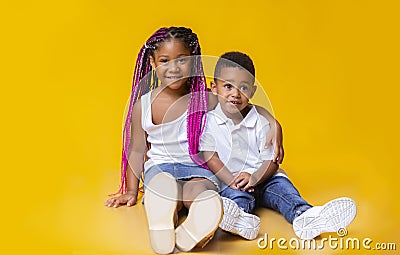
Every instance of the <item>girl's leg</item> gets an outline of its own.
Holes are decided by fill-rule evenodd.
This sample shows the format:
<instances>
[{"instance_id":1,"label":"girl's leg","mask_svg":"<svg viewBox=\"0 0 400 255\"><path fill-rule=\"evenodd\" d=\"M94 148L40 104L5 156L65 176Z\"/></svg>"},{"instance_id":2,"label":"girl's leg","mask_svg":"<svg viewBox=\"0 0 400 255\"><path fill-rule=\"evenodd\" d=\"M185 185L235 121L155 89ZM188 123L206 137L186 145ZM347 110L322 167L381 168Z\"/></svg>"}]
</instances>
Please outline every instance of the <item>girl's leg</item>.
<instances>
[{"instance_id":1,"label":"girl's leg","mask_svg":"<svg viewBox=\"0 0 400 255\"><path fill-rule=\"evenodd\" d=\"M175 244L175 219L178 197L178 185L174 177L168 173L162 172L154 176L148 183L144 200L144 205L149 227L150 241L152 247L155 252L159 254L165 254L170 253L173 251Z\"/></svg>"},{"instance_id":2,"label":"girl's leg","mask_svg":"<svg viewBox=\"0 0 400 255\"><path fill-rule=\"evenodd\" d=\"M186 182L183 186L182 194L183 204L185 207L189 209L193 201L198 195L207 190L212 190L217 191L217 189L214 184L210 181L206 179L202 178L192 178L192 179Z\"/></svg>"},{"instance_id":3,"label":"girl's leg","mask_svg":"<svg viewBox=\"0 0 400 255\"><path fill-rule=\"evenodd\" d=\"M177 186L178 194L178 198L177 205L176 209L174 213L174 222L175 226L177 226L179 221L178 212L183 208L182 193L183 188L181 183L179 181Z\"/></svg>"},{"instance_id":4,"label":"girl's leg","mask_svg":"<svg viewBox=\"0 0 400 255\"><path fill-rule=\"evenodd\" d=\"M214 233L218 228L218 226L221 221L223 213L222 202L221 198L216 191L217 189L215 185L209 180L202 178L193 178L183 185L183 205L189 209L189 212L187 218L176 230L176 246L182 251L189 251L195 247L198 246L204 247L212 238Z\"/></svg>"}]
</instances>

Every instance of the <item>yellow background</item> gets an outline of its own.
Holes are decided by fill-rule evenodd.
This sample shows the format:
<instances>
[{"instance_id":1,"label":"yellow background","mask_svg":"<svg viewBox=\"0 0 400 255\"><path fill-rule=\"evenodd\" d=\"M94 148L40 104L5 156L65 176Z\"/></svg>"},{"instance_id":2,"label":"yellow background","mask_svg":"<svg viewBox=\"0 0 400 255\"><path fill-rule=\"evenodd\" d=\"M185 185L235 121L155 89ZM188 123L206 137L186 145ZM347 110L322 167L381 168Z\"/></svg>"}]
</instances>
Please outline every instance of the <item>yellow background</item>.
<instances>
[{"instance_id":1,"label":"yellow background","mask_svg":"<svg viewBox=\"0 0 400 255\"><path fill-rule=\"evenodd\" d=\"M103 1L71 0L67 1L15 1L1 4L1 117L2 209L1 254L126 254L151 253L142 205L131 208L108 209L102 205L108 194L116 191L119 181L122 116L130 91L132 71L139 48L150 35L161 26L181 25L192 28L199 36L203 54L217 56L226 51L237 50L247 52L255 61L257 77L268 93L277 118L283 126L286 154L283 166L305 198L315 205L339 196L349 196L357 201L358 215L348 229L350 237L370 237L376 242L396 242L400 250L399 189L399 83L399 6L396 1L341 0L333 1L156 1ZM258 250L255 241L249 242L219 232L215 241L199 252L212 254L283 253L279 250ZM266 232L272 237L294 238L290 225L279 215L267 210L259 210L263 223L260 235ZM286 254L309 254L305 251L290 251ZM327 249L322 254L341 253ZM361 251L343 251L356 254Z\"/></svg>"}]
</instances>

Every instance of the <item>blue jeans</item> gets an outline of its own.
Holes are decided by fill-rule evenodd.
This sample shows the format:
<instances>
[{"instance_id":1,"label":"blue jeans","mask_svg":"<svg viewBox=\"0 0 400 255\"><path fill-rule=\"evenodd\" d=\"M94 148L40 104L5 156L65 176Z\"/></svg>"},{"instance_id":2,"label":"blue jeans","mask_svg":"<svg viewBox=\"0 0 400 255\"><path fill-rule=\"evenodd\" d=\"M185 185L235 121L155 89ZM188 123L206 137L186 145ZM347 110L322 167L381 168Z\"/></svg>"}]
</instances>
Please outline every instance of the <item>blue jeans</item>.
<instances>
[{"instance_id":1,"label":"blue jeans","mask_svg":"<svg viewBox=\"0 0 400 255\"><path fill-rule=\"evenodd\" d=\"M282 214L288 222L293 223L293 220L311 207L313 207L303 199L292 183L288 178L281 176L273 176L267 181L256 186L254 192L252 193L232 189L226 186L220 193L222 197L226 197L236 202L241 209L248 213L252 213L257 205L263 207L272 209Z\"/></svg>"}]
</instances>

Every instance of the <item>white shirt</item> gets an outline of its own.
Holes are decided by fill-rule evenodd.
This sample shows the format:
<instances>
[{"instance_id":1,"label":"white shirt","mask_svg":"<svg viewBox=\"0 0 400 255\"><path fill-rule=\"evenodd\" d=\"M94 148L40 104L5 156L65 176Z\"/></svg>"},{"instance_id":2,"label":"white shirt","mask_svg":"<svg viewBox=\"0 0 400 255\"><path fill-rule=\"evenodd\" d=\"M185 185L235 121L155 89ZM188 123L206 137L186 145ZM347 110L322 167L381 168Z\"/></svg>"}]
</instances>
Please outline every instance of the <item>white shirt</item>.
<instances>
[{"instance_id":1,"label":"white shirt","mask_svg":"<svg viewBox=\"0 0 400 255\"><path fill-rule=\"evenodd\" d=\"M187 111L176 119L170 122L155 125L152 120L151 91L141 97L142 127L147 134L147 140L151 145L150 151L148 149L147 155L149 159L144 163L144 167L145 171L152 166L164 163L172 163L195 164L191 159L188 151L187 126L186 118L187 114Z\"/></svg>"},{"instance_id":2,"label":"white shirt","mask_svg":"<svg viewBox=\"0 0 400 255\"><path fill-rule=\"evenodd\" d=\"M213 151L217 152L220 159L224 164L232 173L245 172L252 174L260 167L263 161L268 160L272 160L274 154L272 146L265 150L266 136L270 129L270 125L266 118L260 115L253 105L245 118L236 126L223 112L219 103L214 110L207 113L207 122L205 130L201 137L200 146L200 151Z\"/></svg>"}]
</instances>

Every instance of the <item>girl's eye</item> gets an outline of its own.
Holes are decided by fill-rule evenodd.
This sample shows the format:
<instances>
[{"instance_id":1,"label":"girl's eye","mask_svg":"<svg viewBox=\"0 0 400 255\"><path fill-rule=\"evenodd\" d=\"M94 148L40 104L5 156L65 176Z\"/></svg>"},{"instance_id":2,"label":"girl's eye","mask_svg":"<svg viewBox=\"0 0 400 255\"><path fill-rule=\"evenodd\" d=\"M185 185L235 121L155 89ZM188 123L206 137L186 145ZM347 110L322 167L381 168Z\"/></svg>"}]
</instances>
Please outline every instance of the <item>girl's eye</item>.
<instances>
[{"instance_id":1,"label":"girl's eye","mask_svg":"<svg viewBox=\"0 0 400 255\"><path fill-rule=\"evenodd\" d=\"M167 63L169 61L166 59L160 59L159 61L162 63Z\"/></svg>"},{"instance_id":2,"label":"girl's eye","mask_svg":"<svg viewBox=\"0 0 400 255\"><path fill-rule=\"evenodd\" d=\"M186 62L188 60L185 58L180 58L177 60L179 61L177 62L182 64Z\"/></svg>"},{"instance_id":3,"label":"girl's eye","mask_svg":"<svg viewBox=\"0 0 400 255\"><path fill-rule=\"evenodd\" d=\"M232 88L232 85L230 84L225 84L224 87L228 89Z\"/></svg>"}]
</instances>

